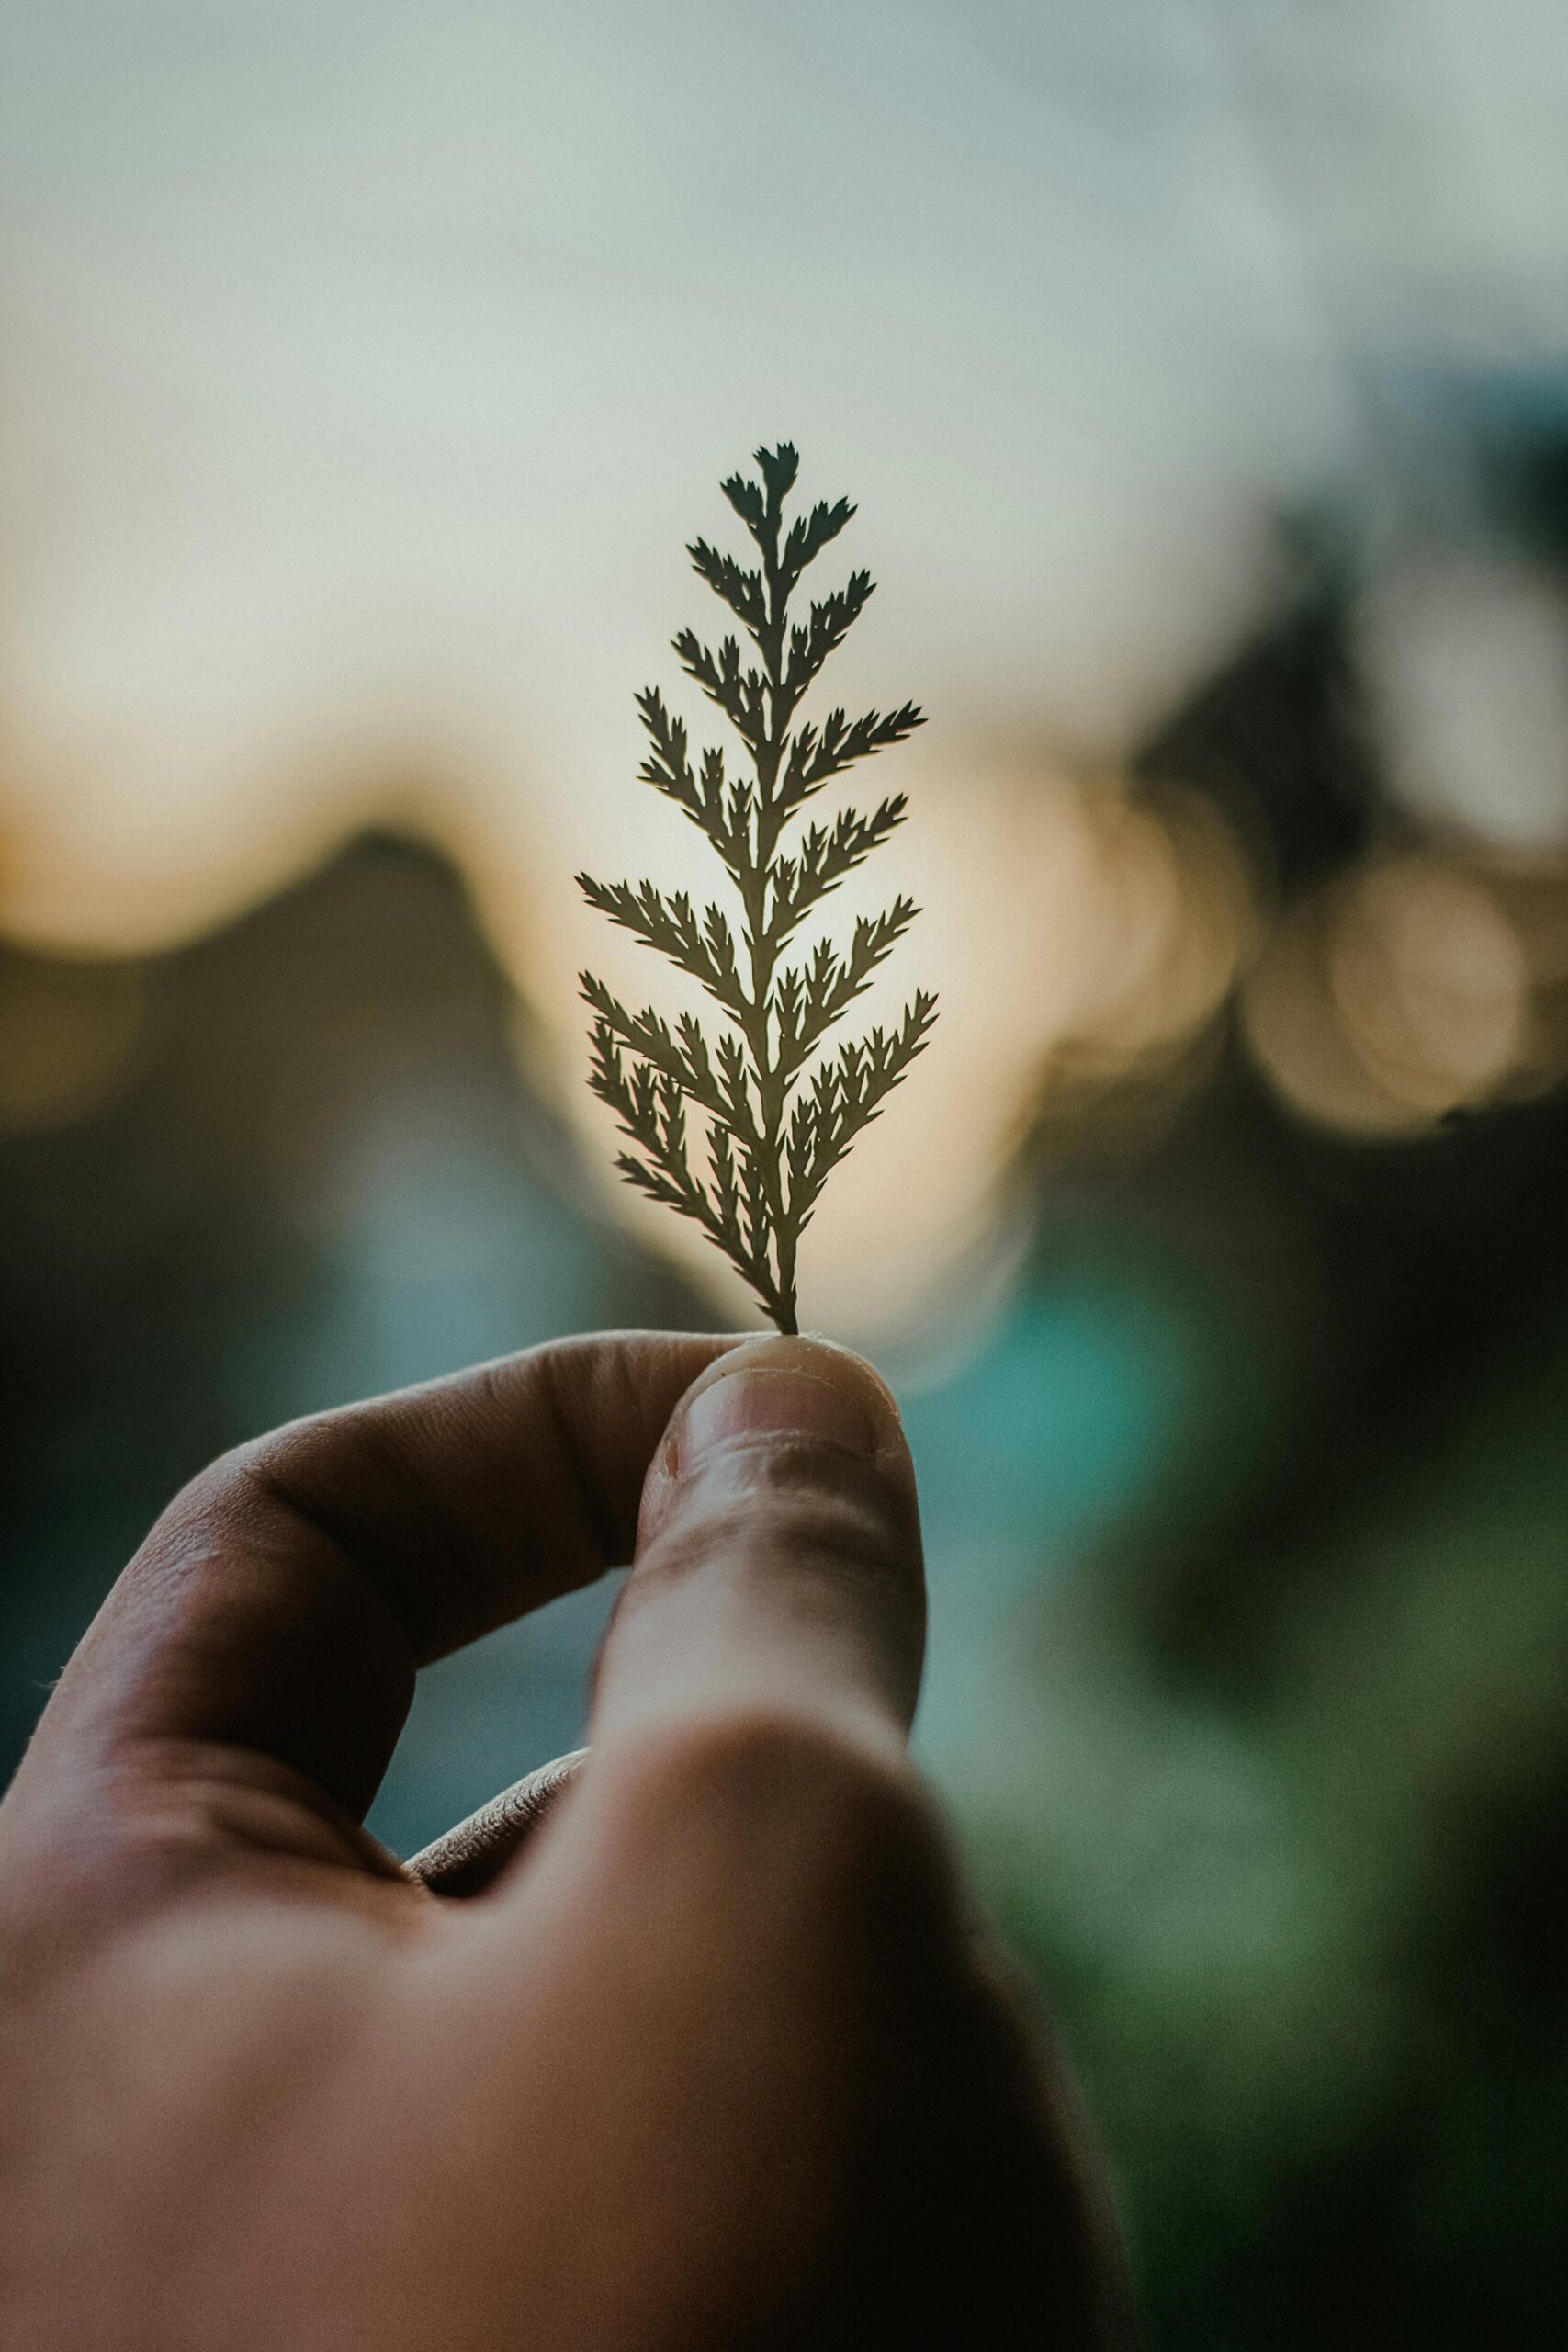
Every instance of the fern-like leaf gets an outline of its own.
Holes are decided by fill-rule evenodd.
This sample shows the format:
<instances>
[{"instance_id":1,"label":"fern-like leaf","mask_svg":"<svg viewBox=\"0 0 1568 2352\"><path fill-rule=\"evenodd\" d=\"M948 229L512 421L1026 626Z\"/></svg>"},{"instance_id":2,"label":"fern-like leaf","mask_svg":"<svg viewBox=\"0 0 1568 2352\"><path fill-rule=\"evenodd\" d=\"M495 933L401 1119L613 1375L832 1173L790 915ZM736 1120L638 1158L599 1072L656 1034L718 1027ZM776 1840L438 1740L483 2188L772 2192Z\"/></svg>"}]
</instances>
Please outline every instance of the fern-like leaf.
<instances>
[{"instance_id":1,"label":"fern-like leaf","mask_svg":"<svg viewBox=\"0 0 1568 2352\"><path fill-rule=\"evenodd\" d=\"M784 831L803 803L850 766L900 741L923 720L915 705L794 725L800 702L865 606L874 585L863 571L808 606L806 620L791 623L788 603L805 571L853 518L850 501L820 502L785 526L782 510L799 469L793 444L755 451L757 478L736 472L721 487L761 556L750 570L700 537L688 548L694 568L739 621L761 660L748 662L734 634L711 648L686 628L672 642L684 672L734 726L754 773L731 778L717 749L693 756L686 728L651 687L637 698L650 747L639 773L702 830L727 867L740 901L738 925L716 903L698 910L685 893L578 876L590 903L697 981L729 1023L710 1039L691 1012L670 1022L651 1007L629 1012L602 981L584 972L581 986L592 1012L590 1086L611 1110L628 1146L615 1164L637 1190L697 1224L725 1254L782 1330L796 1329L796 1251L827 1179L923 1049L935 1016L935 997L918 991L897 1027L833 1048L827 1037L894 948L918 910L908 898L856 921L846 946L823 939L790 965L781 956L810 912L881 844L907 814L903 794L886 798L869 816L846 808L829 824L810 824L786 850ZM693 1114L705 1125L703 1145L692 1136Z\"/></svg>"}]
</instances>

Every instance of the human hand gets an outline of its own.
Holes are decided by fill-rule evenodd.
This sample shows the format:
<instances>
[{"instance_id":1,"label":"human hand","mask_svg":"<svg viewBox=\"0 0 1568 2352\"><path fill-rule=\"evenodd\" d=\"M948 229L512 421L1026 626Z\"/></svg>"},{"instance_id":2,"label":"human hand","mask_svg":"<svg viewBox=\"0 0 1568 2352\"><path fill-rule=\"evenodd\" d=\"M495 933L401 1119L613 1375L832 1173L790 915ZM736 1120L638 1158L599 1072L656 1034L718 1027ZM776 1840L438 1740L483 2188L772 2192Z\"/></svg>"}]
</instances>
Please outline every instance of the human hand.
<instances>
[{"instance_id":1,"label":"human hand","mask_svg":"<svg viewBox=\"0 0 1568 2352\"><path fill-rule=\"evenodd\" d=\"M1115 2341L1114 2261L1049 2069L987 1967L904 1745L920 1676L924 1600L913 1476L891 1398L859 1360L814 1343L630 1334L566 1342L288 1428L225 1457L175 1499L117 1586L64 1674L0 1815L0 2340L29 2352L739 2352L739 2347L1096 2346ZM502 1807L411 1871L359 1826L405 1718L416 1668L633 1556L598 1666L589 1758L513 1853L528 1807Z\"/></svg>"}]
</instances>

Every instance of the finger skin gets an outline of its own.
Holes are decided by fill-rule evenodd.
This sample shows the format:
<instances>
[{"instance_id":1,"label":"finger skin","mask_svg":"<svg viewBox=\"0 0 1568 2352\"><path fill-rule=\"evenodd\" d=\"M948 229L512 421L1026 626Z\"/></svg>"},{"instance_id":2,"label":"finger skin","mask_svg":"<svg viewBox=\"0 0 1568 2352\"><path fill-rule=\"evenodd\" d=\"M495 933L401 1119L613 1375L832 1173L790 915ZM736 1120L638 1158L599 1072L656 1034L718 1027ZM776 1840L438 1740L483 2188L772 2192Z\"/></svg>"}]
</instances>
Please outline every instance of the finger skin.
<instances>
[{"instance_id":1,"label":"finger skin","mask_svg":"<svg viewBox=\"0 0 1568 2352\"><path fill-rule=\"evenodd\" d=\"M0 2328L42 2352L862 2352L885 2342L903 2352L1083 2352L1110 2343L1104 2267L1080 2162L1042 2087L1039 2060L976 1968L948 1855L913 1784L816 1728L750 1721L688 1728L619 1752L541 1844L535 1905L522 1916L483 1900L437 1906L443 1934L391 1945L304 1906L207 1900L136 1934L21 2019L22 2059L0 2064L18 2095L0 2132Z\"/></svg>"},{"instance_id":2,"label":"finger skin","mask_svg":"<svg viewBox=\"0 0 1568 2352\"><path fill-rule=\"evenodd\" d=\"M683 1400L652 1463L644 1490L636 1563L612 1621L596 1676L592 1733L596 1744L669 1723L754 1712L822 1724L894 1752L901 1749L918 1696L926 1627L923 1569L914 1475L896 1404L863 1360L815 1340L772 1338L749 1342L706 1370Z\"/></svg>"},{"instance_id":3,"label":"finger skin","mask_svg":"<svg viewBox=\"0 0 1568 2352\"><path fill-rule=\"evenodd\" d=\"M570 2102L593 2150L591 2172L557 2175L562 2196L604 2249L580 2338L622 2293L642 2322L607 2329L606 2342L688 2352L860 2352L885 2343L905 2352L1080 2352L1121 2343L1121 2281L1109 2211L1045 2057L979 1949L948 1846L916 1777L893 1751L818 1720L745 1710L671 1723L604 1747L524 1870L529 1906L470 1905L469 2013L502 2023L516 2007L522 1925L526 1984L558 1988L535 2022L530 2059L553 2052L562 2072L528 2077L517 2094L533 2119ZM629 2215L637 2217L624 2278L609 2258ZM595 2059L590 2071L572 2057L580 2029Z\"/></svg>"},{"instance_id":4,"label":"finger skin","mask_svg":"<svg viewBox=\"0 0 1568 2352\"><path fill-rule=\"evenodd\" d=\"M62 1678L0 1812L0 1871L69 1854L87 1875L155 1837L176 1848L201 1810L206 1841L321 1843L357 1867L390 1867L355 1826L373 1796L406 1715L417 1667L630 1559L645 1470L675 1405L696 1375L738 1342L728 1338L626 1332L553 1343L446 1380L292 1424L220 1460L175 1498L118 1581Z\"/></svg>"},{"instance_id":5,"label":"finger skin","mask_svg":"<svg viewBox=\"0 0 1568 2352\"><path fill-rule=\"evenodd\" d=\"M745 1382L719 1374L736 1343L620 1340L537 1372L510 1366L281 1433L199 1481L151 1542L64 1683L13 1801L0 1872L0 2337L46 2352L677 2352L1099 2350L1116 2335L1094 2197L1036 2048L981 1967L949 1851L904 1753L924 1629L913 1481L890 1399L863 1366L798 1342L749 1352ZM646 1468L638 1555L600 1665L592 1756L492 1887L447 1902L375 1850L352 1817L412 1665L627 1549ZM101 1925L73 1954L35 1923L105 1818L134 1855L157 1835L199 1856L195 1887L97 1877Z\"/></svg>"},{"instance_id":6,"label":"finger skin","mask_svg":"<svg viewBox=\"0 0 1568 2352\"><path fill-rule=\"evenodd\" d=\"M637 1566L597 1665L593 1730L601 1743L660 1724L759 1710L888 1728L907 1731L918 1690L924 1630L924 1599L914 1477L895 1401L868 1364L820 1341L768 1339L739 1345L695 1379L672 1415L643 1485ZM411 1860L410 1871L441 1892L471 1895L491 1883L588 1759L586 1749L531 1774ZM724 1427L694 1461L689 1431L702 1399L726 1378ZM807 1397L812 1430L795 1427L801 1381L829 1395ZM743 1381L752 1392L745 1409L734 1408Z\"/></svg>"}]
</instances>

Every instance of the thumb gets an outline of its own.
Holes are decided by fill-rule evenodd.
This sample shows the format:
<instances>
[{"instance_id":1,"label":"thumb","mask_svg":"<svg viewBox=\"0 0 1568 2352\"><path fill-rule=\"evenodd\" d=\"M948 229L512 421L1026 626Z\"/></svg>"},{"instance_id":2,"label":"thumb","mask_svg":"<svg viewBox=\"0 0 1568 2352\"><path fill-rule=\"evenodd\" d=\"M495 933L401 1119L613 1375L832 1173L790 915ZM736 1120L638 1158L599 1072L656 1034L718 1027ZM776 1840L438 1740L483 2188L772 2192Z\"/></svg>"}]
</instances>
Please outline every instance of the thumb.
<instances>
[{"instance_id":1,"label":"thumb","mask_svg":"<svg viewBox=\"0 0 1568 2352\"><path fill-rule=\"evenodd\" d=\"M895 1401L877 1375L857 1356L818 1340L768 1337L734 1349L693 1385L676 1408L644 1483L637 1555L601 1653L592 1724L595 1746L665 1724L757 1714L816 1724L875 1746L901 1747L915 1710L923 1653L926 1606L914 1475Z\"/></svg>"}]
</instances>

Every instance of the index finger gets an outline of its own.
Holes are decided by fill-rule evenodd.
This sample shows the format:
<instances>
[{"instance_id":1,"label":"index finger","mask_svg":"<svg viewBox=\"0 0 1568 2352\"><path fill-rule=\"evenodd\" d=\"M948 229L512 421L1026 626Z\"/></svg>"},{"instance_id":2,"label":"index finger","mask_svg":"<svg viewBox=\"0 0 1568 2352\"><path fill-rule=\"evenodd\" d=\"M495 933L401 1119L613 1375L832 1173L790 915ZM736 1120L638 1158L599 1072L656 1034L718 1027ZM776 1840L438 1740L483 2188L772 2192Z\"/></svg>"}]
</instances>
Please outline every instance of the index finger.
<instances>
[{"instance_id":1,"label":"index finger","mask_svg":"<svg viewBox=\"0 0 1568 2352\"><path fill-rule=\"evenodd\" d=\"M417 1668L630 1559L644 1473L682 1393L734 1340L674 1334L617 1333L551 1343L446 1379L294 1423L221 1459L176 1497L110 1594L51 1697L6 1804L12 1815L40 1803L56 1822L73 1788L95 1789L130 1755L191 1743L256 1752L302 1776L357 1819L374 1794L407 1713Z\"/></svg>"}]
</instances>

